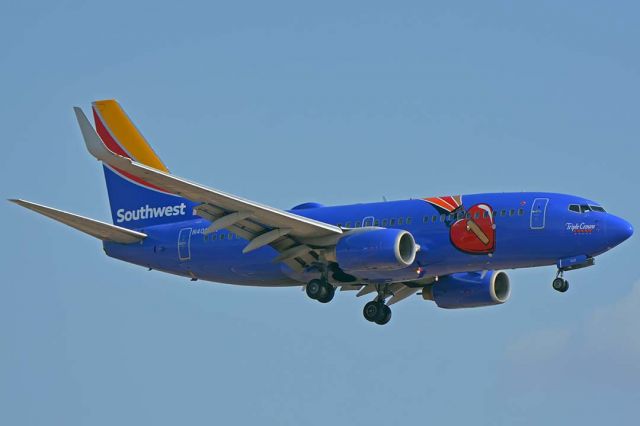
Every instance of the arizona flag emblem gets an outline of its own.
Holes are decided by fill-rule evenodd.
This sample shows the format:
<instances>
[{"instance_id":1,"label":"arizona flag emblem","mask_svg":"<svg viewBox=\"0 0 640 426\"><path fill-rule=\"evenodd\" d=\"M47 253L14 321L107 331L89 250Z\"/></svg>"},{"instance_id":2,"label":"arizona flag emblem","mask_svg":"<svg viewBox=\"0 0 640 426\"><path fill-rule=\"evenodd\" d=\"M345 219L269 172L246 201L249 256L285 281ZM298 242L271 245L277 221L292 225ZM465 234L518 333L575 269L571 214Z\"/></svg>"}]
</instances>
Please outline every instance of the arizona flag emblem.
<instances>
[{"instance_id":1,"label":"arizona flag emblem","mask_svg":"<svg viewBox=\"0 0 640 426\"><path fill-rule=\"evenodd\" d=\"M446 212L450 213L456 210L462 206L462 195L457 195L455 196L449 196L437 197L425 198L424 200L432 204L438 208Z\"/></svg>"}]
</instances>

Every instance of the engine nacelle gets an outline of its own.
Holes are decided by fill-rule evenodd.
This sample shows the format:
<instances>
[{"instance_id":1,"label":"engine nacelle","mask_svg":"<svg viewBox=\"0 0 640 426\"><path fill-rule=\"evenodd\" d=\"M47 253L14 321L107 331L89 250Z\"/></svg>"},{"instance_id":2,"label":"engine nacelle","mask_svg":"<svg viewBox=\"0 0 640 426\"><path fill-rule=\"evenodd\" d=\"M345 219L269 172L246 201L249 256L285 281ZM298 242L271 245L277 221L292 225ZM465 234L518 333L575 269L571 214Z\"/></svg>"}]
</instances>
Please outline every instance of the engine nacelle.
<instances>
[{"instance_id":1,"label":"engine nacelle","mask_svg":"<svg viewBox=\"0 0 640 426\"><path fill-rule=\"evenodd\" d=\"M438 307L450 309L480 307L501 304L507 301L510 295L510 281L507 274L502 271L487 271L483 273L475 272L457 273L442 277L432 285L425 287L423 294L423 299L434 301Z\"/></svg>"},{"instance_id":2,"label":"engine nacelle","mask_svg":"<svg viewBox=\"0 0 640 426\"><path fill-rule=\"evenodd\" d=\"M411 233L404 230L396 229L376 228L372 229L361 229L352 231L339 240L335 248L335 260L341 268L346 271L393 270L401 269L409 266L414 262L418 248Z\"/></svg>"}]
</instances>

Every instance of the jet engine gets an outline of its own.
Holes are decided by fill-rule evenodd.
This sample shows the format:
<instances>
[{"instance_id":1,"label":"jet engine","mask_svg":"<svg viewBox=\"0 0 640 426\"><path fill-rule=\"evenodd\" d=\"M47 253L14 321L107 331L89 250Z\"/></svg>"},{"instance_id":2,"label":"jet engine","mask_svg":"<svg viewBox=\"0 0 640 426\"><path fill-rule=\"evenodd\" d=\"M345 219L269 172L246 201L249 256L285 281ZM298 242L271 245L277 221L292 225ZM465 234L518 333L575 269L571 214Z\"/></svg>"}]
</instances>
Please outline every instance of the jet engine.
<instances>
[{"instance_id":1,"label":"jet engine","mask_svg":"<svg viewBox=\"0 0 640 426\"><path fill-rule=\"evenodd\" d=\"M441 277L434 283L426 287L422 294L424 299L434 301L438 307L449 309L480 307L501 304L507 301L510 295L510 281L508 275L502 271L486 271L482 272L473 272L457 273Z\"/></svg>"},{"instance_id":2,"label":"jet engine","mask_svg":"<svg viewBox=\"0 0 640 426\"><path fill-rule=\"evenodd\" d=\"M396 229L375 228L355 230L342 237L335 246L334 257L341 269L350 272L376 270L398 270L409 266L414 262L418 248L411 233L404 230Z\"/></svg>"}]
</instances>

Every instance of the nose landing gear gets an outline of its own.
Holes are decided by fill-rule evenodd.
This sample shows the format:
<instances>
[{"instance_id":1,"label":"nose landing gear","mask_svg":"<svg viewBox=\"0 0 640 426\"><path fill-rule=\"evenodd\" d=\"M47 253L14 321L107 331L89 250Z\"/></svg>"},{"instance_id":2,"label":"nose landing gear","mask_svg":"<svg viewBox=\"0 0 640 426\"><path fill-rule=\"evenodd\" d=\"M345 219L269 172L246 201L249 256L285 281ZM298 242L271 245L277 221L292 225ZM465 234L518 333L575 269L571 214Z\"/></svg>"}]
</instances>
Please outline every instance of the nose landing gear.
<instances>
[{"instance_id":1,"label":"nose landing gear","mask_svg":"<svg viewBox=\"0 0 640 426\"><path fill-rule=\"evenodd\" d=\"M552 285L553 289L559 292L563 293L567 291L569 287L569 282L563 278L563 271L559 269L556 278L553 280Z\"/></svg>"}]
</instances>

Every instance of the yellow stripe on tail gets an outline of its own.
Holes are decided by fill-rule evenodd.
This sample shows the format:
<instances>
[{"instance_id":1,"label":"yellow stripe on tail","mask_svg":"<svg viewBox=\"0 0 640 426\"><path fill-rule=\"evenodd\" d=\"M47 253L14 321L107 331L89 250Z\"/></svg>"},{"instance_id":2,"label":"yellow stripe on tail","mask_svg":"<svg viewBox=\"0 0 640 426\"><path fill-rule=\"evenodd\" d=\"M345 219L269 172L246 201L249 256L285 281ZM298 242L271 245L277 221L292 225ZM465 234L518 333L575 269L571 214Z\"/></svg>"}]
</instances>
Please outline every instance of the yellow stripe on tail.
<instances>
[{"instance_id":1,"label":"yellow stripe on tail","mask_svg":"<svg viewBox=\"0 0 640 426\"><path fill-rule=\"evenodd\" d=\"M118 144L138 162L165 172L169 172L167 168L129 118L117 101L113 100L102 100L93 102L93 107L99 114L104 124Z\"/></svg>"}]
</instances>

